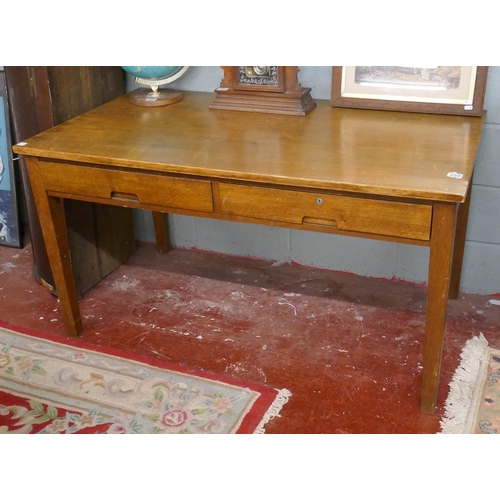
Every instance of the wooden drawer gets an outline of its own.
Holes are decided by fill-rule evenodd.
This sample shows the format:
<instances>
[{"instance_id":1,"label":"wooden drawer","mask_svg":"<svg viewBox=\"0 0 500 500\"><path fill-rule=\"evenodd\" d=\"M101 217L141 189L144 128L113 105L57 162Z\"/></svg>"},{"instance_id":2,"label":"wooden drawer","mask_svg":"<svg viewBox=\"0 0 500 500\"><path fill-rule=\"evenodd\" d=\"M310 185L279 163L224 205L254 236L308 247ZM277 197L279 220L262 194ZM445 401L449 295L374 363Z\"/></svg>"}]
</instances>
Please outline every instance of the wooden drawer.
<instances>
[{"instance_id":1,"label":"wooden drawer","mask_svg":"<svg viewBox=\"0 0 500 500\"><path fill-rule=\"evenodd\" d=\"M324 225L341 230L423 240L429 240L432 214L432 206L423 204L417 204L335 195L328 195L280 189L243 186L221 183L219 187L222 213L229 215L276 221L301 225Z\"/></svg>"},{"instance_id":2,"label":"wooden drawer","mask_svg":"<svg viewBox=\"0 0 500 500\"><path fill-rule=\"evenodd\" d=\"M105 169L97 167L84 167L76 165L50 162L41 162L43 180L47 191L122 201L138 203L206 212L213 212L213 202L211 182L203 180L182 178L167 175L138 173L125 170L118 171Z\"/></svg>"}]
</instances>

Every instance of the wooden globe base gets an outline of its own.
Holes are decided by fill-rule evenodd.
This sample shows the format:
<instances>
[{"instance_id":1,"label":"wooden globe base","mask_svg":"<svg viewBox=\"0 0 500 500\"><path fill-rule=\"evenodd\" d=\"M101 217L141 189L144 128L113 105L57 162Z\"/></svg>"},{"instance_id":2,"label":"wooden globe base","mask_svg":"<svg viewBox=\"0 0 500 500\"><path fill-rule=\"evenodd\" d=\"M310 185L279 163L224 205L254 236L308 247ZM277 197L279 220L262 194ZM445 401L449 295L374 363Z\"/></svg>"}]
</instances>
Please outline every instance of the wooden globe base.
<instances>
[{"instance_id":1,"label":"wooden globe base","mask_svg":"<svg viewBox=\"0 0 500 500\"><path fill-rule=\"evenodd\" d=\"M135 90L129 94L129 98L132 103L139 106L151 107L162 106L173 104L182 100L182 95L179 91L168 89L160 89L155 92L153 90L145 88L141 88Z\"/></svg>"}]
</instances>

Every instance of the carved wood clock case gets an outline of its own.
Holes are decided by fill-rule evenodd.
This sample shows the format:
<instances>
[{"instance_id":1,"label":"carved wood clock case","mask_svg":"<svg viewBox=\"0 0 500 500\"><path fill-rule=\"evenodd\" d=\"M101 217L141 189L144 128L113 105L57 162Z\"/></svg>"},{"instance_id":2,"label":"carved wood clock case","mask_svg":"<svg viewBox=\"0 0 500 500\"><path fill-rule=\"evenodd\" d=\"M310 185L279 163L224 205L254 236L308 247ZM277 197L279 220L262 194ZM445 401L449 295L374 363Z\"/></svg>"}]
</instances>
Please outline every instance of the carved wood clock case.
<instances>
[{"instance_id":1,"label":"carved wood clock case","mask_svg":"<svg viewBox=\"0 0 500 500\"><path fill-rule=\"evenodd\" d=\"M215 99L209 108L214 109L219 109L305 116L317 106L311 95L311 89L302 87L298 80L299 66L222 66L224 74L220 87L215 90Z\"/></svg>"}]
</instances>

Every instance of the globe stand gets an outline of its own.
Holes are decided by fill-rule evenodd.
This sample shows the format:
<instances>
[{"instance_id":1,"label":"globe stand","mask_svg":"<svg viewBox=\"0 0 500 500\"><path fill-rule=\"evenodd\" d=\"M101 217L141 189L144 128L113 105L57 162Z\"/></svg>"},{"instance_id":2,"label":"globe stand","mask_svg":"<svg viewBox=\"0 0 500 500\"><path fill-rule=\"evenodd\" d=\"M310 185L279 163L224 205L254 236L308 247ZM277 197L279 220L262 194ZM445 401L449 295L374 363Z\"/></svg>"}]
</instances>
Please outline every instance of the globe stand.
<instances>
[{"instance_id":1,"label":"globe stand","mask_svg":"<svg viewBox=\"0 0 500 500\"><path fill-rule=\"evenodd\" d=\"M178 91L167 89L159 89L156 87L151 86L151 89L143 88L137 89L129 94L130 102L136 105L150 107L163 106L173 104L182 100L182 94Z\"/></svg>"},{"instance_id":2,"label":"globe stand","mask_svg":"<svg viewBox=\"0 0 500 500\"><path fill-rule=\"evenodd\" d=\"M171 89L160 89L159 87L174 81L184 74L189 67L185 66L176 74L166 78L156 80L136 77L135 82L144 85L150 88L140 88L133 91L129 94L130 101L134 104L140 106L152 107L157 106L163 106L173 104L182 100L182 96L181 92Z\"/></svg>"}]
</instances>

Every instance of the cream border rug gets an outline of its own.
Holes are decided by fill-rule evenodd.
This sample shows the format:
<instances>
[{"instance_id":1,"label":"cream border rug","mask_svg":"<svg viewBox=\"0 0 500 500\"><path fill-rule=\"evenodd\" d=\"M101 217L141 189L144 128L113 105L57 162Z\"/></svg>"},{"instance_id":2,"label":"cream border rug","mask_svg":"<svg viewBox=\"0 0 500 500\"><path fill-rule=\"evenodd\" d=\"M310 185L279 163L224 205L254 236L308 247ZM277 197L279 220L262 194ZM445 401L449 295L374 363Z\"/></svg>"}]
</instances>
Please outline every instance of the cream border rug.
<instances>
[{"instance_id":1,"label":"cream border rug","mask_svg":"<svg viewBox=\"0 0 500 500\"><path fill-rule=\"evenodd\" d=\"M146 359L136 354L86 343L80 339L55 339L46 334L10 326L0 321L0 433L33 434L107 433L140 434L203 434L264 433L264 426L277 415L292 394L286 389L279 390L259 384L241 381L164 361Z\"/></svg>"},{"instance_id":2,"label":"cream border rug","mask_svg":"<svg viewBox=\"0 0 500 500\"><path fill-rule=\"evenodd\" d=\"M498 415L498 408L492 408L485 410L485 402L500 405L500 401L490 395L498 395L497 385L500 386L499 375L497 369L498 359L500 351L489 347L488 340L481 334L467 341L460 355L461 361L450 383L450 391L445 404L445 414L441 422L441 433L448 434L497 433L497 429L493 428L491 422L483 418L488 416L488 411L493 415ZM479 417L480 410L484 413Z\"/></svg>"}]
</instances>

